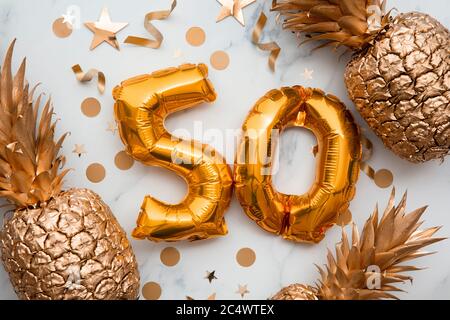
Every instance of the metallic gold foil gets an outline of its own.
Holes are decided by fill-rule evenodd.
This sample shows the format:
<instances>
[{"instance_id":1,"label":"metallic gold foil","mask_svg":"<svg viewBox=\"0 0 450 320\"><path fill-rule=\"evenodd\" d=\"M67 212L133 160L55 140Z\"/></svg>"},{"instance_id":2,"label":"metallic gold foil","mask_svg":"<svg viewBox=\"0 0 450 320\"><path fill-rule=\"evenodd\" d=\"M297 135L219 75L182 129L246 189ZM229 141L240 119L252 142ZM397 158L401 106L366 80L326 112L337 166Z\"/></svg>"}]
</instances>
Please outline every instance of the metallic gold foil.
<instances>
[{"instance_id":1,"label":"metallic gold foil","mask_svg":"<svg viewBox=\"0 0 450 320\"><path fill-rule=\"evenodd\" d=\"M281 49L276 42L260 43L260 39L262 31L266 23L267 19L266 15L262 11L255 26L252 33L252 42L260 49L266 51L270 51L270 54L268 62L269 67L273 73L275 70L275 64L278 57L280 53Z\"/></svg>"},{"instance_id":2,"label":"metallic gold foil","mask_svg":"<svg viewBox=\"0 0 450 320\"><path fill-rule=\"evenodd\" d=\"M91 69L87 72L86 73L82 71L82 69L79 64L75 64L77 65L72 66L72 70L74 73L76 77L79 82L87 82L91 81L94 77L97 77L97 85L98 91L102 94L104 93L106 80L105 77L104 73L100 71L95 69Z\"/></svg>"},{"instance_id":3,"label":"metallic gold foil","mask_svg":"<svg viewBox=\"0 0 450 320\"><path fill-rule=\"evenodd\" d=\"M144 199L133 236L139 239L147 238L154 241L199 240L224 235L228 232L223 216L229 205L232 193L232 181L231 170L221 155L209 146L198 142L182 140L171 135L164 127L164 119L170 114L206 102L213 102L216 97L212 84L207 78L207 67L203 64L196 65L186 64L176 68L169 68L126 80L114 89L113 94L115 101L115 116L118 123L120 135L130 155L135 159L147 165L160 166L176 173L186 180L189 187L188 195L181 203L174 205L167 204L150 196Z\"/></svg>"},{"instance_id":4,"label":"metallic gold foil","mask_svg":"<svg viewBox=\"0 0 450 320\"><path fill-rule=\"evenodd\" d=\"M270 91L257 102L249 114L243 126L243 137L238 147L234 173L236 194L247 215L266 231L280 235L286 239L305 242L319 242L324 236L326 230L334 224L338 216L346 211L355 192L355 184L358 178L361 155L361 146L359 130L351 115L337 98L327 95L317 89L305 89L299 86ZM307 128L313 132L318 142L318 148L315 181L307 193L300 196L283 194L275 190L272 185L273 158L266 159L260 155L272 155L277 141L273 137L273 130L280 131L293 126Z\"/></svg>"},{"instance_id":5,"label":"metallic gold foil","mask_svg":"<svg viewBox=\"0 0 450 320\"><path fill-rule=\"evenodd\" d=\"M164 38L162 34L151 22L153 20L164 20L168 18L177 5L177 1L173 0L170 9L161 11L148 12L144 18L144 27L150 35L154 36L154 40L135 36L129 36L125 39L124 43L156 49L160 47L162 42Z\"/></svg>"},{"instance_id":6,"label":"metallic gold foil","mask_svg":"<svg viewBox=\"0 0 450 320\"><path fill-rule=\"evenodd\" d=\"M94 36L91 45L90 50L93 50L102 43L105 42L113 47L118 50L120 50L119 43L117 39L116 34L123 29L129 24L121 22L120 23L112 22L108 12L108 10L105 6L102 10L99 20L96 22L86 22L85 26L94 33Z\"/></svg>"}]
</instances>

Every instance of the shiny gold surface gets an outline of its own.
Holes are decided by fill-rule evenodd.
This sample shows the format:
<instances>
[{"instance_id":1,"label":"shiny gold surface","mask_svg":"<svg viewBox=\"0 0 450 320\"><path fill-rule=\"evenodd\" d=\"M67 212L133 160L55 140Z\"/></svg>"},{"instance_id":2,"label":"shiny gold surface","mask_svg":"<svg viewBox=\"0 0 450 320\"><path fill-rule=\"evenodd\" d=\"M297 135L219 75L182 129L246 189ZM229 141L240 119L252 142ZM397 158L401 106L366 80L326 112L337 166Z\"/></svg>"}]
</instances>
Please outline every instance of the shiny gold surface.
<instances>
[{"instance_id":1,"label":"shiny gold surface","mask_svg":"<svg viewBox=\"0 0 450 320\"><path fill-rule=\"evenodd\" d=\"M361 156L361 146L358 128L344 105L335 98L327 95L317 89L307 89L297 86L278 90L271 90L256 103L243 125L243 138L238 148L234 174L236 194L247 215L266 231L281 235L286 239L297 241L318 242L323 238L326 230L334 224L338 215L346 211L355 192L355 185L359 172L359 163ZM260 156L273 154L276 141L272 139L272 130L282 130L292 126L303 127L312 131L318 140L318 149L315 182L306 194L299 196L279 193L272 187L272 159L264 165L265 160Z\"/></svg>"},{"instance_id":2,"label":"shiny gold surface","mask_svg":"<svg viewBox=\"0 0 450 320\"><path fill-rule=\"evenodd\" d=\"M431 16L416 12L398 15L386 28L386 32L381 33L373 45L355 56L346 68L345 80L349 95L368 124L382 140L386 147L402 158L415 163L424 162L433 159L442 159L450 152L450 32Z\"/></svg>"},{"instance_id":3,"label":"shiny gold surface","mask_svg":"<svg viewBox=\"0 0 450 320\"><path fill-rule=\"evenodd\" d=\"M230 203L232 191L232 181L231 170L221 155L209 146L198 142L182 140L171 135L164 127L164 119L170 114L206 102L213 102L216 97L213 87L207 77L207 67L203 64L195 65L187 64L176 68L169 68L127 80L114 89L115 113L121 138L131 156L145 165L160 166L176 173L186 180L189 187L188 196L180 203L173 206L148 196L144 199L133 236L140 239L146 238L155 241L199 240L224 235L228 232L223 216Z\"/></svg>"},{"instance_id":4,"label":"shiny gold surface","mask_svg":"<svg viewBox=\"0 0 450 320\"><path fill-rule=\"evenodd\" d=\"M91 43L90 50L93 50L101 44L101 43L105 42L113 47L118 50L120 50L119 43L117 39L116 34L123 29L129 24L127 23L120 23L112 22L107 8L105 6L102 10L98 21L94 22L85 22L85 26L95 34Z\"/></svg>"}]
</instances>

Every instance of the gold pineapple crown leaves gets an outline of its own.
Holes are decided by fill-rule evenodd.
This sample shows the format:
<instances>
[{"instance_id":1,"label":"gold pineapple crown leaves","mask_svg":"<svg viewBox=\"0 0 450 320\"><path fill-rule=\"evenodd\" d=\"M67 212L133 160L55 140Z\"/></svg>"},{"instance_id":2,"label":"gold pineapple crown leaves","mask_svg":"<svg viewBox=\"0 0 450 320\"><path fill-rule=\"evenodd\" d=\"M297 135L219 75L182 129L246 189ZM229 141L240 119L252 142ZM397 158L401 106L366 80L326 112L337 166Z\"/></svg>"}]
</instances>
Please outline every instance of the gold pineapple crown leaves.
<instances>
[{"instance_id":1,"label":"gold pineapple crown leaves","mask_svg":"<svg viewBox=\"0 0 450 320\"><path fill-rule=\"evenodd\" d=\"M48 98L39 118L38 113L42 95L40 95L33 102L33 95L36 87L30 90L29 85L25 79L25 58L22 62L15 76L12 75L11 64L15 40L10 45L7 51L0 74L0 196L12 201L19 207L33 206L39 203L45 202L60 192L63 178L69 170L58 171L64 166L65 160L64 156L58 154L67 133L62 136L58 141L54 142L54 134L56 122L52 122L53 109Z\"/></svg>"},{"instance_id":2,"label":"gold pineapple crown leaves","mask_svg":"<svg viewBox=\"0 0 450 320\"><path fill-rule=\"evenodd\" d=\"M422 231L418 230L424 222L420 220L427 207L419 208L409 213L405 212L407 196L405 192L399 204L395 207L395 189L393 189L387 206L380 220L377 206L373 213L366 222L360 236L355 223L352 227L351 243L344 228L342 232L342 241L335 246L335 256L329 249L325 267L317 267L321 277L314 286L299 284L293 284L280 290L272 299L279 300L360 300L398 299L392 292L402 291L396 285L408 281L412 281L412 277L403 273L422 269L403 263L435 253L420 251L425 247L445 239L432 237L441 227L433 227Z\"/></svg>"},{"instance_id":3,"label":"gold pineapple crown leaves","mask_svg":"<svg viewBox=\"0 0 450 320\"><path fill-rule=\"evenodd\" d=\"M343 45L348 47L353 50L359 50L363 48L375 38L378 34L390 22L390 13L384 14L385 8L386 0L280 0L282 1L273 0L272 5L272 10L280 13L284 18L283 28L288 29L296 33L305 33L312 36L303 43L315 40L324 40L325 43L318 47L329 46L333 46L336 48Z\"/></svg>"},{"instance_id":4,"label":"gold pineapple crown leaves","mask_svg":"<svg viewBox=\"0 0 450 320\"><path fill-rule=\"evenodd\" d=\"M420 220L427 207L417 209L407 214L405 211L407 194L404 194L399 204L395 207L395 189L393 189L387 206L380 220L378 216L378 208L376 207L373 213L366 222L360 235L353 223L351 244L344 229L342 233L342 241L336 245L334 257L330 250L327 256L327 264L325 269L318 267L321 278L316 286L318 296L322 299L398 299L392 292L402 291L395 284L412 281L412 277L403 273L422 269L402 263L435 253L420 251L425 247L445 239L432 237L441 227L434 227L421 231L417 229L424 223Z\"/></svg>"}]
</instances>

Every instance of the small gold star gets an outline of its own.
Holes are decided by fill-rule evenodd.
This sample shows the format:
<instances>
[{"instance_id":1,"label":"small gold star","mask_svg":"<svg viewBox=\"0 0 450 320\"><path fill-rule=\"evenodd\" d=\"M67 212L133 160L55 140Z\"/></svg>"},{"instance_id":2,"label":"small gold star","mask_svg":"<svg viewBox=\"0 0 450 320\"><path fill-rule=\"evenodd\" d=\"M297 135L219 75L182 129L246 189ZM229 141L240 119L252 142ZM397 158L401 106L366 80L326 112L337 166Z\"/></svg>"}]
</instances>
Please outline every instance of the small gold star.
<instances>
[{"instance_id":1,"label":"small gold star","mask_svg":"<svg viewBox=\"0 0 450 320\"><path fill-rule=\"evenodd\" d=\"M306 67L302 75L306 80L312 80L313 78L313 74L314 70L310 70L307 68Z\"/></svg>"},{"instance_id":2,"label":"small gold star","mask_svg":"<svg viewBox=\"0 0 450 320\"><path fill-rule=\"evenodd\" d=\"M90 50L94 49L99 45L104 42L106 42L118 50L120 49L116 36L117 33L128 25L128 23L114 23L112 22L108 12L108 10L105 6L102 11L98 22L86 22L84 25L94 33L94 37L91 44Z\"/></svg>"},{"instance_id":3,"label":"small gold star","mask_svg":"<svg viewBox=\"0 0 450 320\"><path fill-rule=\"evenodd\" d=\"M74 153L78 155L78 157L81 157L82 154L87 154L87 150L86 152L85 147L83 144L75 144L72 153Z\"/></svg>"},{"instance_id":4,"label":"small gold star","mask_svg":"<svg viewBox=\"0 0 450 320\"><path fill-rule=\"evenodd\" d=\"M217 0L222 6L221 10L218 17L217 16L216 22L220 22L221 21L227 17L232 16L243 26L245 26L245 23L242 9L251 4L255 2L257 0Z\"/></svg>"},{"instance_id":5,"label":"small gold star","mask_svg":"<svg viewBox=\"0 0 450 320\"><path fill-rule=\"evenodd\" d=\"M215 300L216 296L216 293L211 294L210 296L208 296L206 300ZM186 300L195 300L194 298L190 296L186 296Z\"/></svg>"},{"instance_id":6,"label":"small gold star","mask_svg":"<svg viewBox=\"0 0 450 320\"><path fill-rule=\"evenodd\" d=\"M238 285L239 290L235 292L241 295L241 298L244 298L245 294L250 293L250 292L247 287L247 285L241 286L243 285Z\"/></svg>"},{"instance_id":7,"label":"small gold star","mask_svg":"<svg viewBox=\"0 0 450 320\"><path fill-rule=\"evenodd\" d=\"M210 295L207 299L208 300L215 300L216 298L216 293L214 293Z\"/></svg>"},{"instance_id":8,"label":"small gold star","mask_svg":"<svg viewBox=\"0 0 450 320\"><path fill-rule=\"evenodd\" d=\"M109 121L107 124L107 128L106 131L111 131L114 136L117 130L117 125L113 122Z\"/></svg>"},{"instance_id":9,"label":"small gold star","mask_svg":"<svg viewBox=\"0 0 450 320\"><path fill-rule=\"evenodd\" d=\"M210 284L213 280L218 279L215 275L215 270L211 272L207 271L206 270L206 275L205 279L209 279L208 280Z\"/></svg>"}]
</instances>

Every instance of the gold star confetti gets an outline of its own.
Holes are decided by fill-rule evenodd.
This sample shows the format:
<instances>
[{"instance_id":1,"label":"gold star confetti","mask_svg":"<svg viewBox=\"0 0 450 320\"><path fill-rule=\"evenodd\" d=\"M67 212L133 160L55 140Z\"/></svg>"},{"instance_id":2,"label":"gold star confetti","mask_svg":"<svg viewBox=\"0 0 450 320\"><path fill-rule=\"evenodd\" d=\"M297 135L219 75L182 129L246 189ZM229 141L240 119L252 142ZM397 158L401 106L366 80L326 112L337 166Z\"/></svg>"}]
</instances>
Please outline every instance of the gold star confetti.
<instances>
[{"instance_id":1,"label":"gold star confetti","mask_svg":"<svg viewBox=\"0 0 450 320\"><path fill-rule=\"evenodd\" d=\"M106 42L118 50L120 49L116 36L117 33L128 25L128 23L114 23L112 22L108 12L108 10L105 6L102 11L98 22L86 22L84 25L94 33L94 37L91 44L90 50L94 49L99 45L104 42Z\"/></svg>"},{"instance_id":2,"label":"gold star confetti","mask_svg":"<svg viewBox=\"0 0 450 320\"><path fill-rule=\"evenodd\" d=\"M74 153L78 155L78 157L81 157L82 154L87 154L87 150L86 152L85 147L83 144L75 144L72 153Z\"/></svg>"},{"instance_id":3,"label":"gold star confetti","mask_svg":"<svg viewBox=\"0 0 450 320\"><path fill-rule=\"evenodd\" d=\"M227 17L232 16L243 26L245 26L245 23L242 9L251 4L255 2L257 0L217 0L222 6L221 10L216 20L216 22L220 22L221 21Z\"/></svg>"},{"instance_id":4,"label":"gold star confetti","mask_svg":"<svg viewBox=\"0 0 450 320\"><path fill-rule=\"evenodd\" d=\"M244 298L245 294L250 293L250 292L247 287L247 285L238 285L239 290L235 292L241 295L241 298Z\"/></svg>"},{"instance_id":5,"label":"gold star confetti","mask_svg":"<svg viewBox=\"0 0 450 320\"><path fill-rule=\"evenodd\" d=\"M117 130L117 126L115 122L110 121L107 123L107 127L106 131L111 131L114 136Z\"/></svg>"},{"instance_id":6,"label":"gold star confetti","mask_svg":"<svg viewBox=\"0 0 450 320\"><path fill-rule=\"evenodd\" d=\"M305 68L303 73L302 76L307 80L312 80L313 78L313 74L314 70L310 70L307 68Z\"/></svg>"},{"instance_id":7,"label":"gold star confetti","mask_svg":"<svg viewBox=\"0 0 450 320\"><path fill-rule=\"evenodd\" d=\"M216 298L216 293L214 293L210 295L207 299L208 300L215 300Z\"/></svg>"},{"instance_id":8,"label":"gold star confetti","mask_svg":"<svg viewBox=\"0 0 450 320\"><path fill-rule=\"evenodd\" d=\"M211 294L210 296L208 296L206 300L215 300L216 298L216 293ZM186 296L186 300L195 300L194 298L190 296Z\"/></svg>"},{"instance_id":9,"label":"gold star confetti","mask_svg":"<svg viewBox=\"0 0 450 320\"><path fill-rule=\"evenodd\" d=\"M76 18L72 13L68 13L66 14L62 14L63 21L61 22L63 23L67 23L70 28L73 28L74 22L74 21Z\"/></svg>"},{"instance_id":10,"label":"gold star confetti","mask_svg":"<svg viewBox=\"0 0 450 320\"><path fill-rule=\"evenodd\" d=\"M210 284L213 280L218 279L215 275L215 270L211 272L207 271L206 272L207 275L206 275L205 279L209 279L208 280Z\"/></svg>"}]
</instances>

